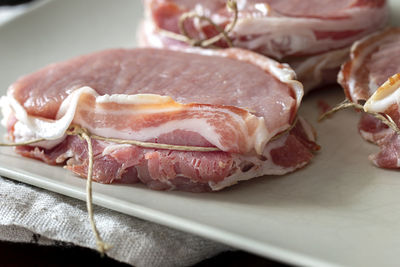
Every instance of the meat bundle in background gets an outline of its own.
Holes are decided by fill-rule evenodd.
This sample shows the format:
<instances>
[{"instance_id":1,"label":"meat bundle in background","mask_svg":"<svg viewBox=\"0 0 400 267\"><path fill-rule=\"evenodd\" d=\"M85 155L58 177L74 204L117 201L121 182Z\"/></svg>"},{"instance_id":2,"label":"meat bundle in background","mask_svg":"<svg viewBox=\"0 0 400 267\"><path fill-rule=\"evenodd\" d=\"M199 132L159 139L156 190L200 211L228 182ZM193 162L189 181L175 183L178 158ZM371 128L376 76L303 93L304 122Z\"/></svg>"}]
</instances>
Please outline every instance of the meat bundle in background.
<instances>
[{"instance_id":1,"label":"meat bundle in background","mask_svg":"<svg viewBox=\"0 0 400 267\"><path fill-rule=\"evenodd\" d=\"M185 150L146 147L105 141L93 140L94 161L93 170L93 179L103 183L122 182L127 183L142 182L153 189L164 190L176 189L196 192L222 189L240 181L263 175L281 175L305 166L313 156L312 151L318 148L313 130L303 119L296 116L303 94L303 87L295 78L295 73L288 66L246 50L233 48L222 50L188 49L184 52L156 49L108 50L78 57L65 62L50 65L34 73L21 78L10 86L7 96L2 98L3 122L7 127L9 136L17 143L39 138L48 140L33 145L17 147L17 152L25 156L42 160L49 164L66 164L68 169L86 178L88 166L88 152L86 143L78 137L64 135L71 124L78 125L98 136L168 145L191 146ZM216 148L212 151L203 152L190 150L194 147Z\"/></svg>"},{"instance_id":2,"label":"meat bundle in background","mask_svg":"<svg viewBox=\"0 0 400 267\"><path fill-rule=\"evenodd\" d=\"M339 76L339 81L343 88L348 99L354 103L367 101L363 108L368 112L381 113L387 114L393 119L395 124L400 128L400 106L399 108L400 97L400 28L389 28L385 30L371 35L355 43L352 48L351 53L351 59L343 66ZM369 157L377 166L385 168L400 168L400 139L399 135L380 120L369 114L363 114L359 124L359 131L364 138L369 141L378 144L382 150L378 153Z\"/></svg>"},{"instance_id":3,"label":"meat bundle in background","mask_svg":"<svg viewBox=\"0 0 400 267\"><path fill-rule=\"evenodd\" d=\"M340 66L347 58L349 48L353 42L367 35L380 29L386 25L388 17L387 5L385 0L335 0L330 1L310 0L306 1L300 0L238 0L237 4L238 10L238 19L233 30L228 34L233 46L248 49L293 65L300 81L304 83L306 91L324 84L336 81L336 75ZM234 19L234 12L229 12L226 7L226 0L189 1L185 0L144 0L146 12L146 18L141 28L140 38L142 45L157 47L168 47L184 44L165 35L163 31L180 33L179 20L183 13L192 11L209 18L222 29ZM197 39L202 39L214 36L219 32L207 21L195 19L185 21L184 26L190 36ZM221 47L227 47L226 41L221 41L216 44Z\"/></svg>"}]
</instances>

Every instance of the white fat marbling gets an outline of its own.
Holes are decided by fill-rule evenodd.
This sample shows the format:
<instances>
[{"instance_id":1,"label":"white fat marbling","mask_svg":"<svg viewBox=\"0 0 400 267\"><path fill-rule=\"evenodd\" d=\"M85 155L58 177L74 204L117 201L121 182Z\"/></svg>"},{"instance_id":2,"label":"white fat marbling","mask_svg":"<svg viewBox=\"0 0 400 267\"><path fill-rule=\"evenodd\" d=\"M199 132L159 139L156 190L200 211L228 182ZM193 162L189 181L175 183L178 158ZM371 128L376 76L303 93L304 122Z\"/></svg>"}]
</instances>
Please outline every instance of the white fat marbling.
<instances>
[{"instance_id":1,"label":"white fat marbling","mask_svg":"<svg viewBox=\"0 0 400 267\"><path fill-rule=\"evenodd\" d=\"M119 94L115 94L111 95L105 94L107 95L97 96L96 99L96 103L107 103L130 104L139 104L143 105L150 104L158 104L169 103L174 102L172 98L168 96L164 96L153 94L137 94L133 95Z\"/></svg>"},{"instance_id":2,"label":"white fat marbling","mask_svg":"<svg viewBox=\"0 0 400 267\"><path fill-rule=\"evenodd\" d=\"M114 152L124 148L128 148L132 146L133 145L125 144L111 144L107 146L106 146L102 153L102 156L108 155L114 153Z\"/></svg>"}]
</instances>

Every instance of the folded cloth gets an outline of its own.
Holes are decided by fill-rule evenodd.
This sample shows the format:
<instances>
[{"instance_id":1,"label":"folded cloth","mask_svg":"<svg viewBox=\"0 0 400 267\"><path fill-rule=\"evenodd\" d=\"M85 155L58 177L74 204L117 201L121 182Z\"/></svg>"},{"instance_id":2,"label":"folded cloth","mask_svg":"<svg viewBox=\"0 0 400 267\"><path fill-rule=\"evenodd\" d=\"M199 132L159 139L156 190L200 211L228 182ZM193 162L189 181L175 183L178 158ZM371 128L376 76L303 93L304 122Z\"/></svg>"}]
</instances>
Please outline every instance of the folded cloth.
<instances>
[{"instance_id":1,"label":"folded cloth","mask_svg":"<svg viewBox=\"0 0 400 267\"><path fill-rule=\"evenodd\" d=\"M84 247L96 249L96 241L88 220L85 202L0 177L0 240L23 242L33 242L46 245L57 244L61 241ZM100 207L94 205L94 215L99 232L105 241L113 246L107 253L108 256L122 262L128 263L138 267L143 266L189 266L224 251L230 250L229 247L189 234Z\"/></svg>"}]
</instances>

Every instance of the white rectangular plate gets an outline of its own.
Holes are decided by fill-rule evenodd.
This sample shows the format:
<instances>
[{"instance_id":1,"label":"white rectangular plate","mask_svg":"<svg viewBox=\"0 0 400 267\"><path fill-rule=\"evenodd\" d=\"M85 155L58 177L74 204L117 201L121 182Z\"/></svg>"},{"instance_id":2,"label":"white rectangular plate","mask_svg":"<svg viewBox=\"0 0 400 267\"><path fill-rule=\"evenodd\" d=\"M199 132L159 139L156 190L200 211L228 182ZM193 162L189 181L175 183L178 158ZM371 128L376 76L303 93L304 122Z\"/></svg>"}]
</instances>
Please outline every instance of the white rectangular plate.
<instances>
[{"instance_id":1,"label":"white rectangular plate","mask_svg":"<svg viewBox=\"0 0 400 267\"><path fill-rule=\"evenodd\" d=\"M311 164L298 172L280 177L262 177L243 183L218 193L195 194L182 192L159 192L149 190L140 185L94 185L94 202L99 205L205 237L261 255L296 264L309 265L385 266L396 266L400 261L400 172L377 169L369 163L367 156L378 149L360 139L356 127L359 115L352 111L344 111L322 123L316 123L318 111L316 103L320 98L336 104L344 97L339 89L314 93L305 100L302 112L316 127L322 149L315 157ZM50 1L0 28L0 94L5 94L7 87L19 76L33 71L49 63L105 48L134 46L136 31L143 10L139 0L120 0L116 3L104 0L66 1ZM4 176L80 199L85 199L85 182L60 167L49 166L43 163L18 156L10 148L0 148L0 173ZM396 10L392 14L400 14L400 1L392 0Z\"/></svg>"}]
</instances>

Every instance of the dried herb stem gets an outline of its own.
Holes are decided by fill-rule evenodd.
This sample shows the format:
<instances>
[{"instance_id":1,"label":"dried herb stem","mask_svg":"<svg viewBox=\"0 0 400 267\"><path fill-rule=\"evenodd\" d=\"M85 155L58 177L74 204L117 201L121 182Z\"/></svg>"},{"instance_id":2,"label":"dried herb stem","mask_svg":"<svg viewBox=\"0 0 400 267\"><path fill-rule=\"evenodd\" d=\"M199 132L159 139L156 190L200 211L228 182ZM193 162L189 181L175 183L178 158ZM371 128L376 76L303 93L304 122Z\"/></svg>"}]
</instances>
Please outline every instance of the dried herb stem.
<instances>
[{"instance_id":1,"label":"dried herb stem","mask_svg":"<svg viewBox=\"0 0 400 267\"><path fill-rule=\"evenodd\" d=\"M318 121L322 121L323 120L329 116L341 110L351 107L364 112L371 115L386 125L399 135L400 135L400 130L396 123L393 120L389 115L373 112L366 111L363 106L363 105L356 103L350 101L350 100L346 99L345 100L330 110L326 112L319 117Z\"/></svg>"}]
</instances>

